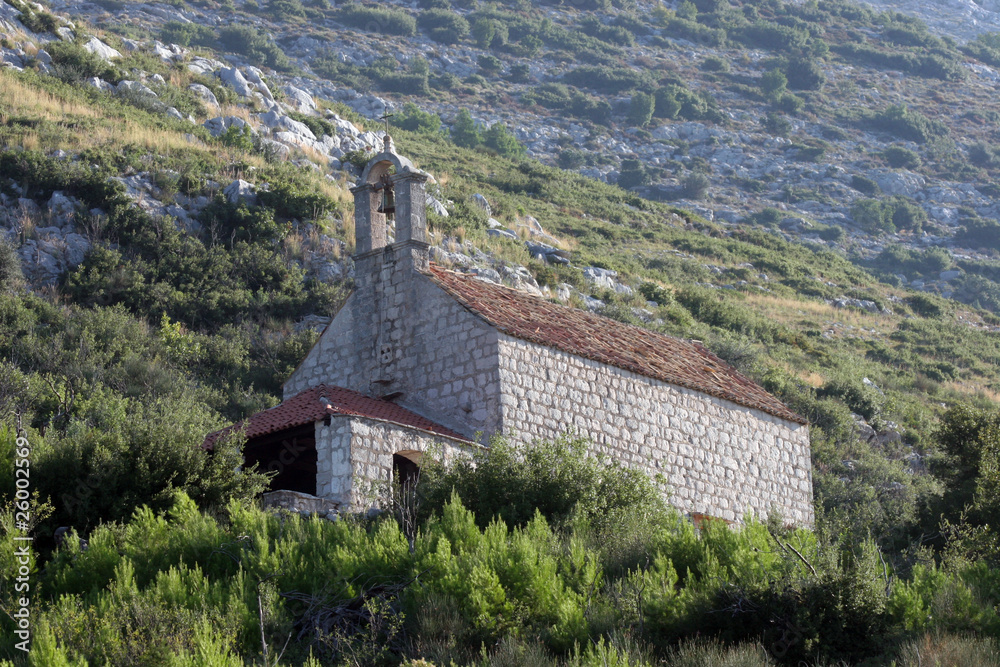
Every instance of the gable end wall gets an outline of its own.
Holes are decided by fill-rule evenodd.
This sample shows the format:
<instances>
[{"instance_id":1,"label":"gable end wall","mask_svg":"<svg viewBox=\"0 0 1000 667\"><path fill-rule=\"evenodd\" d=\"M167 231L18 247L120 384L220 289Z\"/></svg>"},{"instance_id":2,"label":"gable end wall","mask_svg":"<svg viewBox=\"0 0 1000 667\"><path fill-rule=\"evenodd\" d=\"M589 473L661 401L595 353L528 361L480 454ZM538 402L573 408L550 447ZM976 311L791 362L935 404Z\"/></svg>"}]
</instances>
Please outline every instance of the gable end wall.
<instances>
[{"instance_id":1,"label":"gable end wall","mask_svg":"<svg viewBox=\"0 0 1000 667\"><path fill-rule=\"evenodd\" d=\"M354 320L355 303L357 299L356 293L352 293L298 367L286 381L283 386L283 398L287 399L300 392L320 384L330 384L365 393L368 389L368 383L362 371L361 361L363 357L358 346L359 342Z\"/></svg>"},{"instance_id":2,"label":"gable end wall","mask_svg":"<svg viewBox=\"0 0 1000 667\"><path fill-rule=\"evenodd\" d=\"M383 295L392 305L381 309L360 302L361 289L352 293L300 366L284 384L284 398L322 383L348 388L372 396L380 388L371 379L383 373L396 379L390 387L403 392L397 403L471 439L481 432L487 437L500 431L499 375L497 359L499 332L467 310L423 274L415 274L407 284L385 286ZM393 359L380 367L374 350L380 331L389 331Z\"/></svg>"},{"instance_id":3,"label":"gable end wall","mask_svg":"<svg viewBox=\"0 0 1000 667\"><path fill-rule=\"evenodd\" d=\"M764 518L775 508L788 520L802 526L813 524L811 462L808 427L715 397L648 378L604 364L501 334L499 340L500 388L503 431L523 442L556 437L571 428L593 442L593 451L654 475L662 474L671 491L670 503L685 512L700 513L733 521L741 520L747 511Z\"/></svg>"}]
</instances>

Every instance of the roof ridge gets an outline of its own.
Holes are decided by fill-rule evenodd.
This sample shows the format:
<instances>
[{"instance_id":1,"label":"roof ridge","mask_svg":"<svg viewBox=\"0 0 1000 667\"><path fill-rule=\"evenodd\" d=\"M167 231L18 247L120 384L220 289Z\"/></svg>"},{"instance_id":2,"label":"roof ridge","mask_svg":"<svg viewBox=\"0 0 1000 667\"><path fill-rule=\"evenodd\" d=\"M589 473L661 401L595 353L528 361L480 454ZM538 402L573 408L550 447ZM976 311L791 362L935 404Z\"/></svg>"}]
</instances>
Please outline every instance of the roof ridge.
<instances>
[{"instance_id":1,"label":"roof ridge","mask_svg":"<svg viewBox=\"0 0 1000 667\"><path fill-rule=\"evenodd\" d=\"M510 287L479 279L474 274L458 273L431 262L427 276L467 309L494 327L512 337L543 345L656 380L698 391L804 425L809 422L759 385L709 350L702 342L670 336L548 300Z\"/></svg>"},{"instance_id":2,"label":"roof ridge","mask_svg":"<svg viewBox=\"0 0 1000 667\"><path fill-rule=\"evenodd\" d=\"M230 426L208 435L201 446L205 449L211 449L217 438L239 430L246 432L248 438L258 437L317 421L331 415L366 418L416 429L451 439L471 442L468 438L409 409L387 400L370 396L348 388L322 383L300 391L277 405L258 412ZM329 400L325 404L319 400L324 396Z\"/></svg>"}]
</instances>

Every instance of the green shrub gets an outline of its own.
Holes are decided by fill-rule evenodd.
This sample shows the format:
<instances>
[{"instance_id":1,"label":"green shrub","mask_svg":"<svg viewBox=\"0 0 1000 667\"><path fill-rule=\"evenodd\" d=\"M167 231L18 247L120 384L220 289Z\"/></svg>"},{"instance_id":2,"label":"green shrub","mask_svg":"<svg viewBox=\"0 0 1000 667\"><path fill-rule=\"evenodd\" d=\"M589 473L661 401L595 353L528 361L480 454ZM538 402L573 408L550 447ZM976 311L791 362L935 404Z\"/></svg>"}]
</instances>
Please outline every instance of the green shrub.
<instances>
[{"instance_id":1,"label":"green shrub","mask_svg":"<svg viewBox=\"0 0 1000 667\"><path fill-rule=\"evenodd\" d=\"M786 76L788 87L793 90L820 90L825 82L825 77L820 61L814 58L793 58L781 69Z\"/></svg>"},{"instance_id":2,"label":"green shrub","mask_svg":"<svg viewBox=\"0 0 1000 667\"><path fill-rule=\"evenodd\" d=\"M871 124L877 128L893 134L903 139L907 139L919 143L924 143L933 138L948 135L948 129L938 121L931 120L922 114L910 110L904 105L893 105L875 114L871 120Z\"/></svg>"},{"instance_id":3,"label":"green shrub","mask_svg":"<svg viewBox=\"0 0 1000 667\"><path fill-rule=\"evenodd\" d=\"M655 107L655 98L649 93L638 92L632 96L628 114L628 120L629 124L639 127L643 127L649 124L652 119Z\"/></svg>"},{"instance_id":4,"label":"green shrub","mask_svg":"<svg viewBox=\"0 0 1000 667\"><path fill-rule=\"evenodd\" d=\"M659 118L674 119L681 118L687 120L720 120L721 116L716 103L709 93L702 91L694 92L679 84L669 84L656 90L654 94L655 100L654 116Z\"/></svg>"},{"instance_id":5,"label":"green shrub","mask_svg":"<svg viewBox=\"0 0 1000 667\"><path fill-rule=\"evenodd\" d=\"M514 134L509 130L505 124L497 122L492 125L482 133L482 139L483 145L495 151L500 155L511 158L519 158L524 156L526 152L525 146L519 142Z\"/></svg>"},{"instance_id":6,"label":"green shrub","mask_svg":"<svg viewBox=\"0 0 1000 667\"><path fill-rule=\"evenodd\" d=\"M370 32L408 37L416 34L416 19L404 11L393 8L348 3L336 11L335 18L346 25Z\"/></svg>"},{"instance_id":7,"label":"green shrub","mask_svg":"<svg viewBox=\"0 0 1000 667\"><path fill-rule=\"evenodd\" d=\"M482 49L501 48L507 44L509 37L508 26L500 20L482 17L474 20L471 29L471 33L478 47Z\"/></svg>"},{"instance_id":8,"label":"green shrub","mask_svg":"<svg viewBox=\"0 0 1000 667\"><path fill-rule=\"evenodd\" d=\"M215 31L209 27L193 23L183 23L176 21L167 21L161 29L161 39L165 42L185 46L210 46L214 44L216 37Z\"/></svg>"},{"instance_id":9,"label":"green shrub","mask_svg":"<svg viewBox=\"0 0 1000 667\"><path fill-rule=\"evenodd\" d=\"M850 216L863 230L870 234L893 233L896 229L892 221L891 211L883 202L873 199L857 199L850 208Z\"/></svg>"},{"instance_id":10,"label":"green shrub","mask_svg":"<svg viewBox=\"0 0 1000 667\"><path fill-rule=\"evenodd\" d=\"M1000 248L1000 223L994 220L982 219L977 217L964 221L964 224L954 236L955 241L968 247Z\"/></svg>"},{"instance_id":11,"label":"green shrub","mask_svg":"<svg viewBox=\"0 0 1000 667\"><path fill-rule=\"evenodd\" d=\"M413 102L407 102L402 109L402 110L396 113L393 119L394 124L404 130L425 134L440 134L442 130L442 122L440 118L437 114L423 111Z\"/></svg>"},{"instance_id":12,"label":"green shrub","mask_svg":"<svg viewBox=\"0 0 1000 667\"><path fill-rule=\"evenodd\" d=\"M760 88L763 94L770 99L777 99L785 90L787 83L787 78L783 72L777 69L773 69L763 74L760 79Z\"/></svg>"},{"instance_id":13,"label":"green shrub","mask_svg":"<svg viewBox=\"0 0 1000 667\"><path fill-rule=\"evenodd\" d=\"M728 61L722 58L715 56L709 56L702 61L699 66L702 71L709 72L728 73L730 70L730 66Z\"/></svg>"},{"instance_id":14,"label":"green shrub","mask_svg":"<svg viewBox=\"0 0 1000 667\"><path fill-rule=\"evenodd\" d=\"M469 35L470 29L469 23L464 17L447 9L427 9L419 14L417 21L420 28L426 31L431 38L438 42L448 44L456 44Z\"/></svg>"},{"instance_id":15,"label":"green shrub","mask_svg":"<svg viewBox=\"0 0 1000 667\"><path fill-rule=\"evenodd\" d=\"M914 169L919 168L922 162L918 154L911 150L901 146L891 146L882 152L882 155L892 168Z\"/></svg>"},{"instance_id":16,"label":"green shrub","mask_svg":"<svg viewBox=\"0 0 1000 667\"><path fill-rule=\"evenodd\" d=\"M730 38L737 40L749 46L799 54L808 48L810 40L809 33L805 30L763 21L757 21L730 33Z\"/></svg>"},{"instance_id":17,"label":"green shrub","mask_svg":"<svg viewBox=\"0 0 1000 667\"><path fill-rule=\"evenodd\" d=\"M867 177L856 174L853 174L851 181L851 187L865 195L874 196L881 193L881 189L875 181Z\"/></svg>"},{"instance_id":18,"label":"green shrub","mask_svg":"<svg viewBox=\"0 0 1000 667\"><path fill-rule=\"evenodd\" d=\"M281 71L289 71L292 67L291 62L287 56L273 40L265 33L247 25L232 25L221 28L219 34L219 40L225 48L246 56L249 61L258 66L266 66Z\"/></svg>"},{"instance_id":19,"label":"green shrub","mask_svg":"<svg viewBox=\"0 0 1000 667\"><path fill-rule=\"evenodd\" d=\"M54 15L35 5L21 0L12 0L8 3L21 14L16 18L29 30L40 34L49 33L53 33L62 24Z\"/></svg>"},{"instance_id":20,"label":"green shrub","mask_svg":"<svg viewBox=\"0 0 1000 667\"><path fill-rule=\"evenodd\" d=\"M647 73L624 67L590 66L580 66L564 74L562 79L569 84L581 88L590 88L602 93L617 94L632 90L648 88L650 84L649 77Z\"/></svg>"},{"instance_id":21,"label":"green shrub","mask_svg":"<svg viewBox=\"0 0 1000 667\"><path fill-rule=\"evenodd\" d=\"M675 17L664 27L664 34L677 39L682 39L707 46L718 48L725 47L727 43L727 32L722 29L711 28L696 22L679 17Z\"/></svg>"},{"instance_id":22,"label":"green shrub","mask_svg":"<svg viewBox=\"0 0 1000 667\"><path fill-rule=\"evenodd\" d=\"M46 45L46 49L52 58L54 74L66 82L80 82L93 77L98 77L115 84L120 78L117 68L75 43L56 40Z\"/></svg>"},{"instance_id":23,"label":"green shrub","mask_svg":"<svg viewBox=\"0 0 1000 667\"><path fill-rule=\"evenodd\" d=\"M653 172L649 168L642 160L635 158L626 158L622 160L617 185L624 189L629 189L649 185L652 181Z\"/></svg>"},{"instance_id":24,"label":"green shrub","mask_svg":"<svg viewBox=\"0 0 1000 667\"><path fill-rule=\"evenodd\" d=\"M475 515L478 526L486 528L495 515L509 526L525 526L539 513L554 524L565 525L574 517L584 518L596 526L609 526L630 512L651 510L662 506L658 489L646 475L611 460L606 461L588 455L588 443L584 440L564 438L553 441L534 443L530 446L515 446L500 438L493 438L489 447L478 451L470 458L460 460L448 469L432 466L423 473L419 483L425 502L422 511L427 515L441 513L454 493Z\"/></svg>"},{"instance_id":25,"label":"green shrub","mask_svg":"<svg viewBox=\"0 0 1000 667\"><path fill-rule=\"evenodd\" d=\"M482 139L480 131L467 109L462 109L459 113L454 122L450 131L451 138L454 143L460 147L473 148L477 146L481 143Z\"/></svg>"},{"instance_id":26,"label":"green shrub","mask_svg":"<svg viewBox=\"0 0 1000 667\"><path fill-rule=\"evenodd\" d=\"M24 278L21 263L21 259L16 249L6 237L0 240L0 292L7 293L19 291L24 285Z\"/></svg>"},{"instance_id":27,"label":"green shrub","mask_svg":"<svg viewBox=\"0 0 1000 667\"><path fill-rule=\"evenodd\" d=\"M477 64L483 73L488 76L494 76L503 70L503 63L497 58L489 54L481 54L477 59Z\"/></svg>"},{"instance_id":28,"label":"green shrub","mask_svg":"<svg viewBox=\"0 0 1000 667\"><path fill-rule=\"evenodd\" d=\"M604 24L597 17L586 17L581 22L580 27L584 33L608 43L620 46L635 46L635 39L632 32L621 26Z\"/></svg>"},{"instance_id":29,"label":"green shrub","mask_svg":"<svg viewBox=\"0 0 1000 667\"><path fill-rule=\"evenodd\" d=\"M700 173L691 173L684 177L682 183L683 195L687 198L696 200L705 198L711 183L710 179L704 174Z\"/></svg>"},{"instance_id":30,"label":"green shrub","mask_svg":"<svg viewBox=\"0 0 1000 667\"><path fill-rule=\"evenodd\" d=\"M285 21L297 18L304 18L306 15L306 11L300 0L269 0L268 5L269 14L278 20Z\"/></svg>"}]
</instances>

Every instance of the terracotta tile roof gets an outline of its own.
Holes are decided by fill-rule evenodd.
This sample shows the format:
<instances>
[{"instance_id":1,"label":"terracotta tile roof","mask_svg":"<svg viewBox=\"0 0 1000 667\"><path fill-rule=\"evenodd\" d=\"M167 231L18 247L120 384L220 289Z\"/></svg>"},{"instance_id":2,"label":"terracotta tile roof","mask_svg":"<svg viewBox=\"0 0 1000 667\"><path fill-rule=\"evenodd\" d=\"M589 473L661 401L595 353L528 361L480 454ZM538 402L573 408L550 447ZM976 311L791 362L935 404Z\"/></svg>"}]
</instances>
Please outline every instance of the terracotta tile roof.
<instances>
[{"instance_id":1,"label":"terracotta tile roof","mask_svg":"<svg viewBox=\"0 0 1000 667\"><path fill-rule=\"evenodd\" d=\"M259 412L238 423L207 436L202 447L210 450L215 440L222 435L236 429L245 428L245 435L250 439L321 420L330 415L348 415L390 422L419 429L450 438L466 441L464 436L391 402L370 397L355 391L331 385L321 384L298 393L273 408Z\"/></svg>"},{"instance_id":2,"label":"terracotta tile roof","mask_svg":"<svg viewBox=\"0 0 1000 667\"><path fill-rule=\"evenodd\" d=\"M714 355L699 342L677 339L559 304L516 290L443 269L433 263L430 268L430 278L466 308L509 336L557 349L671 384L695 390L798 423L807 423L805 419L792 411L779 400Z\"/></svg>"}]
</instances>

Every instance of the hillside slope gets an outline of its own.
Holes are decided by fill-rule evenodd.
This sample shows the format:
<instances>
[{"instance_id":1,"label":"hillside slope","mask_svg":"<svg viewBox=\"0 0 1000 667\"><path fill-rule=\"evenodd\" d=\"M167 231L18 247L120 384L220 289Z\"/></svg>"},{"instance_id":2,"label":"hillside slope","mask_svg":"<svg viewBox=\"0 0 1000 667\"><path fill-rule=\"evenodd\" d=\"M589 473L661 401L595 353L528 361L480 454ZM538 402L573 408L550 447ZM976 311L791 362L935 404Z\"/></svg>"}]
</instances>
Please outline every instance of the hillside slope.
<instances>
[{"instance_id":1,"label":"hillside slope","mask_svg":"<svg viewBox=\"0 0 1000 667\"><path fill-rule=\"evenodd\" d=\"M428 8L225 5L203 2L165 7L140 3L58 4L75 22L37 7L5 5L0 137L3 222L17 254L6 258L10 308L3 348L33 391L18 413L36 428L66 434L117 419L98 406L111 395L123 415L143 395L162 398L162 418L194 399L199 421L178 443L275 401L280 385L350 288L353 233L348 188L378 135L387 106L399 149L435 176L430 203L436 261L666 333L700 339L813 421L817 503L853 531L902 541L941 487L927 467L941 456L934 433L938 414L954 403L992 406L998 390L998 229L991 195L1000 163L992 146L993 99L978 78L989 74L990 40L959 48L902 16L877 15L853 4L736 6L705 2L666 11L642 5L575 10L544 6ZM419 16L431 11L462 33L452 14L478 27L453 45ZM129 515L128 503L89 514L83 505L58 517L68 523ZM503 125L477 126L457 108L491 120L505 112L521 145ZM664 203L676 180L695 198ZM435 35L390 40L382 33L413 33L418 25ZM112 332L134 342L133 355L112 345ZM407 62L406 69L374 56L389 49ZM369 88L412 89L412 94L374 95ZM17 263L34 295L19 291ZM719 43L708 48L686 40L696 35ZM906 77L885 63L914 68Z\"/></svg>"}]
</instances>

